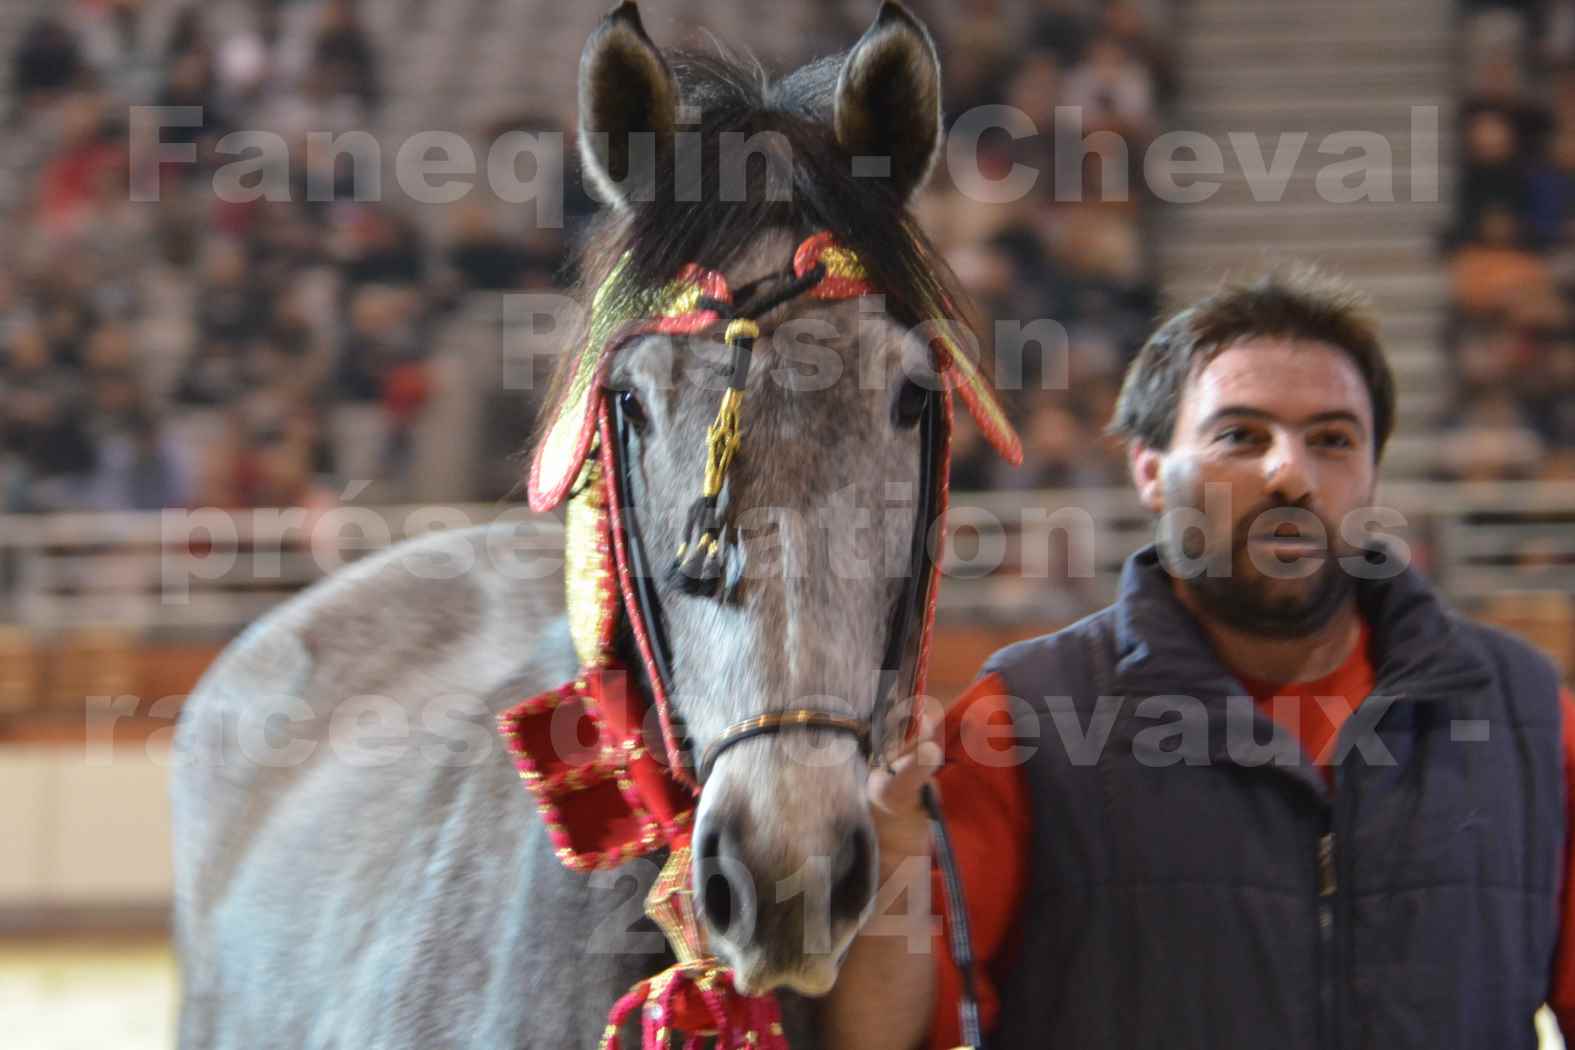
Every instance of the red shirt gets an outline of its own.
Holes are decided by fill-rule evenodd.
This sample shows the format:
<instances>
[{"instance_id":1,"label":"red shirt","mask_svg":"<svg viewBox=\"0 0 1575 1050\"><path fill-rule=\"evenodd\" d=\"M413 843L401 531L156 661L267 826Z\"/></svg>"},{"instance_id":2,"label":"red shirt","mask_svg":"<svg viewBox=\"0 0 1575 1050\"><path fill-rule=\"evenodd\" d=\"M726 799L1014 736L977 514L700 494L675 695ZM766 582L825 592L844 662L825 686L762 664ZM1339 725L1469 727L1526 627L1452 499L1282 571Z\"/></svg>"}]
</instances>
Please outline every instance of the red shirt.
<instances>
[{"instance_id":1,"label":"red shirt","mask_svg":"<svg viewBox=\"0 0 1575 1050\"><path fill-rule=\"evenodd\" d=\"M1372 690L1376 677L1368 653L1371 632L1364 622L1357 643L1342 665L1324 677L1304 682L1279 685L1243 675L1237 676L1262 712L1298 738L1304 751L1322 771L1326 780L1332 782L1332 754L1338 732L1351 712Z\"/></svg>"},{"instance_id":2,"label":"red shirt","mask_svg":"<svg viewBox=\"0 0 1575 1050\"><path fill-rule=\"evenodd\" d=\"M937 775L963 883L977 961L975 979L985 1031L992 1029L999 1009L998 993L990 978L989 963L1000 954L1014 922L1027 881L1026 845L1030 837L1028 792L1018 763L978 761L994 751L1004 755L1011 746L1010 717L1004 698L1010 693L999 675L987 675L976 682L949 712L945 727L946 764ZM1261 709L1297 735L1305 751L1329 774L1328 762L1336 734L1350 712L1371 692L1375 675L1368 653L1366 626L1346 663L1329 675L1316 681L1279 685L1242 679ZM1564 1032L1575 1033L1575 843L1575 803L1568 810L1563 906L1548 1002ZM936 1006L931 1031L932 1050L946 1050L961 1043L958 1013L962 982L942 929L936 936L933 949L938 960ZM1561 695L1563 706L1562 734L1568 794L1575 801L1575 696L1565 689ZM937 909L945 908L940 875L933 873L932 898Z\"/></svg>"}]
</instances>

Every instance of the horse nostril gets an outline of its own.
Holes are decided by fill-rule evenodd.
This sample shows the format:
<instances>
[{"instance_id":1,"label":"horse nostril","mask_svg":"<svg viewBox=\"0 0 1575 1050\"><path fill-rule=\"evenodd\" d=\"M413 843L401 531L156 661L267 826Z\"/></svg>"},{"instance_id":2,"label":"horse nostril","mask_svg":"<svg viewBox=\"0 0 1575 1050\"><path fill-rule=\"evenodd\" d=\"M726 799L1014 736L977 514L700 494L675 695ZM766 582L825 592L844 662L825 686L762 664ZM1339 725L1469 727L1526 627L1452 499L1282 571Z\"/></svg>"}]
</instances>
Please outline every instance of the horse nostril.
<instances>
[{"instance_id":1,"label":"horse nostril","mask_svg":"<svg viewBox=\"0 0 1575 1050\"><path fill-rule=\"evenodd\" d=\"M713 928L718 932L724 934L733 923L736 916L736 904L730 883L725 874L719 871L713 871L705 877L703 897L704 914Z\"/></svg>"},{"instance_id":2,"label":"horse nostril","mask_svg":"<svg viewBox=\"0 0 1575 1050\"><path fill-rule=\"evenodd\" d=\"M748 909L747 887L735 885L735 879L741 876L737 847L729 828L708 830L700 839L695 874L698 885L701 916L717 934L725 935L738 923Z\"/></svg>"},{"instance_id":3,"label":"horse nostril","mask_svg":"<svg viewBox=\"0 0 1575 1050\"><path fill-rule=\"evenodd\" d=\"M831 916L834 921L855 921L861 916L873 893L874 844L868 827L858 826L849 833L837 851L832 872Z\"/></svg>"}]
</instances>

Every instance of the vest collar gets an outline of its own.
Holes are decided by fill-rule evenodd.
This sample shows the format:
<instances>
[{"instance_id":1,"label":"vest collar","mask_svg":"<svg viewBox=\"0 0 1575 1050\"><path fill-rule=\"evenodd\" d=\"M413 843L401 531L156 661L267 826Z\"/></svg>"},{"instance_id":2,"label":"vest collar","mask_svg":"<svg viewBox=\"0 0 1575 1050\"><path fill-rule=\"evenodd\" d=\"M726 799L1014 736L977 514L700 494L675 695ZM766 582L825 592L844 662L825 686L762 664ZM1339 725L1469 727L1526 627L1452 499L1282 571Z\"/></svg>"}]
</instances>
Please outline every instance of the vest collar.
<instances>
[{"instance_id":1,"label":"vest collar","mask_svg":"<svg viewBox=\"0 0 1575 1050\"><path fill-rule=\"evenodd\" d=\"M1162 692L1209 699L1246 694L1241 682L1220 662L1201 624L1173 593L1170 576L1151 543L1130 557L1123 568L1119 596L1114 609L1118 661L1116 671L1117 683L1123 693ZM1375 692L1406 701L1438 700L1487 685L1491 676L1474 648L1463 643L1458 620L1416 570L1408 566L1391 578L1358 580L1358 607L1369 625L1375 670ZM1367 561L1378 567L1394 556L1379 552L1369 554Z\"/></svg>"},{"instance_id":2,"label":"vest collar","mask_svg":"<svg viewBox=\"0 0 1575 1050\"><path fill-rule=\"evenodd\" d=\"M1153 760L1196 765L1237 762L1230 749L1228 698L1250 695L1240 681L1221 663L1200 623L1174 595L1169 575L1151 544L1134 554L1124 566L1119 597L1114 609L1117 656L1112 692L1139 703L1145 697L1196 697L1208 715L1207 733L1183 732L1172 739L1178 746ZM1466 645L1457 621L1421 576L1409 567L1390 579L1359 580L1357 601L1371 632L1371 652L1375 665L1375 687L1341 731L1341 736L1370 733L1399 704L1469 703L1489 685L1492 679L1475 646ZM1329 798L1328 786L1292 739L1299 760L1268 766L1301 782L1323 800ZM1158 723L1137 716L1130 702L1126 709L1134 750L1161 746L1141 729ZM1276 739L1273 721L1261 711L1253 710L1255 740Z\"/></svg>"}]
</instances>

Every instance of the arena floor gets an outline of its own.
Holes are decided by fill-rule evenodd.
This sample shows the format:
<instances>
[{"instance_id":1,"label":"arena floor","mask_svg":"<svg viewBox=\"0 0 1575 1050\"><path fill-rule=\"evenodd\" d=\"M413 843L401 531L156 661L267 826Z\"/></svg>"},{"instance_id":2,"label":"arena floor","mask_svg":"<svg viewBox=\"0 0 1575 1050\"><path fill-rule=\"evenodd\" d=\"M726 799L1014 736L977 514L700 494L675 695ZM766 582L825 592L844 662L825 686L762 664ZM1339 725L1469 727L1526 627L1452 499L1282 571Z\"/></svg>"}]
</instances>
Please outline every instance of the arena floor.
<instances>
[{"instance_id":1,"label":"arena floor","mask_svg":"<svg viewBox=\"0 0 1575 1050\"><path fill-rule=\"evenodd\" d=\"M147 940L0 943L0 1043L12 1050L173 1050L177 991L174 960L167 942ZM1545 1010L1537 1019L1543 1035L1541 1050L1563 1050L1564 1045Z\"/></svg>"},{"instance_id":2,"label":"arena floor","mask_svg":"<svg viewBox=\"0 0 1575 1050\"><path fill-rule=\"evenodd\" d=\"M17 1050L169 1050L173 1047L177 979L169 945L160 939L0 942L0 1045Z\"/></svg>"}]
</instances>

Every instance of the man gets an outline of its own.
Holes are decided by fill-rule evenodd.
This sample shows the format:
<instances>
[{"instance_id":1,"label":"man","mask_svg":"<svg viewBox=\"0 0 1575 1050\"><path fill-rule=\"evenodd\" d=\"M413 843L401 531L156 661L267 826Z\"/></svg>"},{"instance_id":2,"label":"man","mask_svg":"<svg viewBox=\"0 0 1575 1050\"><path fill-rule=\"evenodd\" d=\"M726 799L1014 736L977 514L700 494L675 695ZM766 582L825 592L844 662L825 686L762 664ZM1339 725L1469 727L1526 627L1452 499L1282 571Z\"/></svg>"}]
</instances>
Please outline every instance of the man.
<instances>
[{"instance_id":1,"label":"man","mask_svg":"<svg viewBox=\"0 0 1575 1050\"><path fill-rule=\"evenodd\" d=\"M1404 545L1375 534L1368 514L1384 445L1392 430L1396 394L1372 321L1346 289L1304 274L1225 288L1163 324L1130 367L1111 428L1128 441L1131 471L1142 502L1158 516L1156 543L1127 562L1116 604L1060 632L1001 650L928 739L872 783L885 877L931 854L917 790L935 767L966 885L986 1031L994 1049L1535 1047L1534 1012L1547 999L1565 1024L1575 1016L1575 907L1570 906L1566 781L1575 764L1575 719L1550 664L1522 642L1452 615L1407 561ZM870 1050L956 1045L960 979L940 935L931 954L909 951L906 939L870 933L857 938L826 1009L832 1045Z\"/></svg>"}]
</instances>

